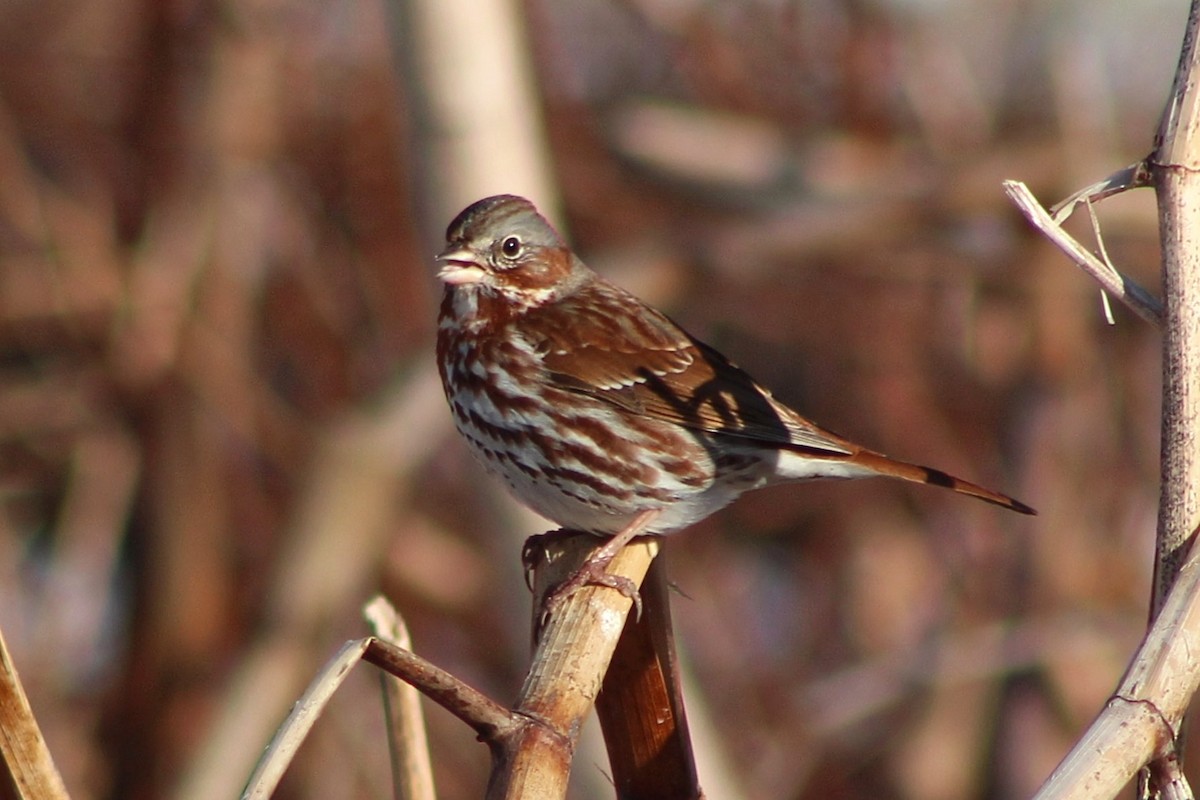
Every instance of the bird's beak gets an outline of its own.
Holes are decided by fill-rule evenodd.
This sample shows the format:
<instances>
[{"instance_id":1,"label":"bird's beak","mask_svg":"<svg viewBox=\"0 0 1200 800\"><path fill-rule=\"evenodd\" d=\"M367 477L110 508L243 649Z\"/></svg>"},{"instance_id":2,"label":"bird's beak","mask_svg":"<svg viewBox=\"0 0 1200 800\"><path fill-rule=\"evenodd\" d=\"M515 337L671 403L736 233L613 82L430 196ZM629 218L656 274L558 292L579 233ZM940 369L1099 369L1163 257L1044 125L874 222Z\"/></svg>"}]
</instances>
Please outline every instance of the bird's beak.
<instances>
[{"instance_id":1,"label":"bird's beak","mask_svg":"<svg viewBox=\"0 0 1200 800\"><path fill-rule=\"evenodd\" d=\"M485 271L479 264L478 258L475 253L467 249L450 249L438 255L434 261L442 265L437 275L440 280L449 285L460 285L476 283L482 280L485 275Z\"/></svg>"}]
</instances>

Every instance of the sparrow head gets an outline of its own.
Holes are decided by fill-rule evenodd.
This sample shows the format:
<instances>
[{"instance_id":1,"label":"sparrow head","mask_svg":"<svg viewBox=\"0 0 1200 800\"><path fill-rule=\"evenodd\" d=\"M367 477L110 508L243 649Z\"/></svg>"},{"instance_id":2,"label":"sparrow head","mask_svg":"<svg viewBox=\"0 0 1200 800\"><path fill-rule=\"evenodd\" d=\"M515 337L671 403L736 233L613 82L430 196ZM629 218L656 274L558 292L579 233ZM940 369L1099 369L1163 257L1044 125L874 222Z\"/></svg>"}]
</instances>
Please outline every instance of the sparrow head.
<instances>
[{"instance_id":1,"label":"sparrow head","mask_svg":"<svg viewBox=\"0 0 1200 800\"><path fill-rule=\"evenodd\" d=\"M448 292L463 292L503 299L525 308L537 306L561 296L574 285L573 278L587 271L530 201L514 195L497 195L480 200L463 210L447 227L447 247L435 260L442 266L437 276L446 284Z\"/></svg>"}]
</instances>

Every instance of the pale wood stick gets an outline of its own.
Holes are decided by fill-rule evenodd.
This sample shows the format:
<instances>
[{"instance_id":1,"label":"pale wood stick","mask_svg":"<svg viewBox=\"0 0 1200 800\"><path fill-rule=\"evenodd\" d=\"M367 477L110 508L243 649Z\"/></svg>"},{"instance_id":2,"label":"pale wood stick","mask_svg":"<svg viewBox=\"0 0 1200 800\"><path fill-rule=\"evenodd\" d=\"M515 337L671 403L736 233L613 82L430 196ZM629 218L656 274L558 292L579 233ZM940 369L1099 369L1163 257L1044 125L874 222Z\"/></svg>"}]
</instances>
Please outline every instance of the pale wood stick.
<instances>
[{"instance_id":1,"label":"pale wood stick","mask_svg":"<svg viewBox=\"0 0 1200 800\"><path fill-rule=\"evenodd\" d=\"M1148 160L1158 200L1165 321L1163 337L1161 483L1154 574L1150 612L1151 621L1163 608L1200 523L1200 304L1200 188L1200 49L1196 44L1200 29L1200 0L1193 0L1172 91L1156 136L1156 147ZM1141 782L1142 796L1159 796L1176 791L1176 782L1160 785L1161 776L1172 774L1161 757L1150 765L1148 786L1144 776ZM1177 717L1168 717L1178 739L1183 712Z\"/></svg>"},{"instance_id":2,"label":"pale wood stick","mask_svg":"<svg viewBox=\"0 0 1200 800\"><path fill-rule=\"evenodd\" d=\"M586 586L558 600L541 628L532 666L515 705L516 712L541 723L522 732L509 746L509 757L499 762L489 782L488 800L524 798L550 799L565 797L572 756L583 718L591 709L632 605L632 599L619 591L605 586ZM534 565L535 610L541 609L544 596L578 571L597 545L596 538L584 535L558 537L541 545L541 556ZM653 537L636 540L621 550L608 566L608 574L640 584L659 547L658 541ZM535 625L542 621L540 611L535 611Z\"/></svg>"},{"instance_id":3,"label":"pale wood stick","mask_svg":"<svg viewBox=\"0 0 1200 800\"><path fill-rule=\"evenodd\" d=\"M1031 223L1076 264L1100 284L1103 290L1120 300L1141 317L1156 326L1162 326L1162 304L1141 286L1096 256L1061 227L1059 223L1039 202L1023 182L1008 179L1003 185L1005 192Z\"/></svg>"},{"instance_id":4,"label":"pale wood stick","mask_svg":"<svg viewBox=\"0 0 1200 800\"><path fill-rule=\"evenodd\" d=\"M1104 709L1040 789L1035 800L1078 800L1113 797L1152 759L1171 758L1179 723L1200 683L1200 553L1194 548L1122 682ZM1162 774L1174 782L1183 780L1180 775L1164 763Z\"/></svg>"},{"instance_id":5,"label":"pale wood stick","mask_svg":"<svg viewBox=\"0 0 1200 800\"><path fill-rule=\"evenodd\" d=\"M0 632L0 757L1 781L11 784L20 800L66 800L68 794L47 747L33 713L2 634Z\"/></svg>"},{"instance_id":6,"label":"pale wood stick","mask_svg":"<svg viewBox=\"0 0 1200 800\"><path fill-rule=\"evenodd\" d=\"M381 674L381 679L393 773L394 792L396 800L435 800L436 795L428 740L418 692L414 687L387 674ZM411 650L411 639L405 622L383 596L377 596L364 607L364 614L377 638L404 650Z\"/></svg>"},{"instance_id":7,"label":"pale wood stick","mask_svg":"<svg viewBox=\"0 0 1200 800\"><path fill-rule=\"evenodd\" d=\"M289 715L279 727L251 773L241 796L243 800L263 800L271 796L307 735L335 692L343 683L353 667L360 661L369 643L368 638L348 642L327 662L294 705Z\"/></svg>"}]
</instances>

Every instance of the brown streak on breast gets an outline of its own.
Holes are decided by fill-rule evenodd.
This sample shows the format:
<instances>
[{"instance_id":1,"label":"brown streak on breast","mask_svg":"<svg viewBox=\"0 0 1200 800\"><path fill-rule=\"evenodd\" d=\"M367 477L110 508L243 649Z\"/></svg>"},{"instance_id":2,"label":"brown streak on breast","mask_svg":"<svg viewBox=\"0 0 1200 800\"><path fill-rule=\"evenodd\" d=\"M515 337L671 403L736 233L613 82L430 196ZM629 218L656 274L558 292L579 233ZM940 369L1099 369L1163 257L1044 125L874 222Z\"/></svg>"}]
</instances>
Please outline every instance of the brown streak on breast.
<instances>
[{"instance_id":1,"label":"brown streak on breast","mask_svg":"<svg viewBox=\"0 0 1200 800\"><path fill-rule=\"evenodd\" d=\"M542 473L549 478L586 487L603 497L621 501L628 501L635 493L619 484L611 484L582 471L568 467L555 466L542 467Z\"/></svg>"}]
</instances>

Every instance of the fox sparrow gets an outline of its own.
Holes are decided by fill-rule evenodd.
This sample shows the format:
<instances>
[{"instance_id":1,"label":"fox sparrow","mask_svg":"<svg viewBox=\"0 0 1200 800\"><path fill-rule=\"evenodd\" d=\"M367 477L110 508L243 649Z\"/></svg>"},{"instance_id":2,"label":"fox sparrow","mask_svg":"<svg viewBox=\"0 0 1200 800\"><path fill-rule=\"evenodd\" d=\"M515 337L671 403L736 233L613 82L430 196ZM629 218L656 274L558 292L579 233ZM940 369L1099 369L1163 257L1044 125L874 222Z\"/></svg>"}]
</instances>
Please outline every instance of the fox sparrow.
<instances>
[{"instance_id":1,"label":"fox sparrow","mask_svg":"<svg viewBox=\"0 0 1200 800\"><path fill-rule=\"evenodd\" d=\"M445 290L439 317L437 356L441 379L458 430L485 467L502 478L520 501L565 528L615 537L596 558L603 562L637 534L669 534L704 518L752 489L788 481L883 476L941 486L1026 514L1035 512L1020 501L934 469L892 459L823 429L786 406L719 352L688 334L666 316L592 271L575 255L527 199L502 194L481 200L462 211L448 226L446 250L437 257Z\"/></svg>"}]
</instances>

